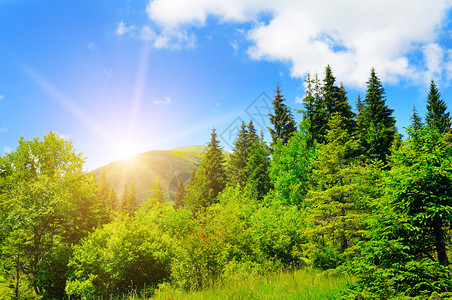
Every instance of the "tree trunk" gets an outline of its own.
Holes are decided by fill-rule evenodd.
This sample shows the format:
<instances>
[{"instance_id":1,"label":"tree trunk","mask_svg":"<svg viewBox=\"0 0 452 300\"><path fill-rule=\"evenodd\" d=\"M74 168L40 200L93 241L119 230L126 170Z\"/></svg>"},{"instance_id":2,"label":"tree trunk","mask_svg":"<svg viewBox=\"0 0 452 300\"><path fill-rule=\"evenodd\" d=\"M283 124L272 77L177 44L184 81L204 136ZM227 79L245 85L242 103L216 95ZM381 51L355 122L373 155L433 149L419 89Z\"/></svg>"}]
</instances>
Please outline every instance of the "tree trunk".
<instances>
[{"instance_id":1,"label":"tree trunk","mask_svg":"<svg viewBox=\"0 0 452 300\"><path fill-rule=\"evenodd\" d=\"M446 245L444 241L443 236L442 223L440 222L435 222L434 229L435 245L437 253L438 261L440 265L447 266L449 265L448 257L446 251Z\"/></svg>"}]
</instances>

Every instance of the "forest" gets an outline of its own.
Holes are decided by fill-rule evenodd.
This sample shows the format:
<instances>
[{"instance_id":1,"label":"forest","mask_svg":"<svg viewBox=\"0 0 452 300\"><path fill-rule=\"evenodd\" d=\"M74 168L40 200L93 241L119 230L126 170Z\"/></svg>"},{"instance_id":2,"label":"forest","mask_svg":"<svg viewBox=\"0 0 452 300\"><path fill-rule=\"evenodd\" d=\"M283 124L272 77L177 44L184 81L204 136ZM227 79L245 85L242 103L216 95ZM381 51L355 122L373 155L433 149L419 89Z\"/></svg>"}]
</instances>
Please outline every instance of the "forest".
<instances>
[{"instance_id":1,"label":"forest","mask_svg":"<svg viewBox=\"0 0 452 300\"><path fill-rule=\"evenodd\" d=\"M0 157L0 293L4 299L122 299L132 294L150 297L169 287L184 291L199 291L242 277L294 272L310 268L339 276L353 276L354 280L348 283L339 294L344 299L452 299L452 271L450 267L452 211L452 144L451 119L437 85L432 79L426 101L426 115L421 117L414 107L410 125L403 135L397 131L393 110L387 106L384 87L375 70L370 71L365 94L357 99L353 110L343 85L337 83L331 68L326 66L323 81L316 75L307 75L305 96L298 112L286 105L282 89L277 85L269 117L271 142L267 143L251 122L242 123L231 154L226 158L216 131L212 129L211 138L198 167L187 184L180 180L174 202L167 201L159 181L154 182L145 200L138 202L133 182L125 186L121 193L116 193L103 174L97 179L92 173L83 171L84 157L74 149L72 142L53 133L31 140L20 139L16 149ZM295 122L294 113L302 114L301 123Z\"/></svg>"}]
</instances>

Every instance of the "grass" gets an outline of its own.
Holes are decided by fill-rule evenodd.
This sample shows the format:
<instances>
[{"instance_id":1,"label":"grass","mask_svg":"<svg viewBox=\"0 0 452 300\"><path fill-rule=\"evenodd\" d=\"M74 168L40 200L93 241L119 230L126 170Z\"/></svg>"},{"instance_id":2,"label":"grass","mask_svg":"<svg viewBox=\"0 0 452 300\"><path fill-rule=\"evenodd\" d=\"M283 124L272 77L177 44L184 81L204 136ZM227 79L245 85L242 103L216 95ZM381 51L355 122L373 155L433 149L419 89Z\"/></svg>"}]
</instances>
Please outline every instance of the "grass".
<instances>
[{"instance_id":1,"label":"grass","mask_svg":"<svg viewBox=\"0 0 452 300\"><path fill-rule=\"evenodd\" d=\"M201 291L186 292L169 287L161 288L158 292L152 299L162 299L166 300L173 299L273 299L338 299L340 290L344 288L347 282L351 282L354 278L350 278L340 275L323 273L318 270L306 269L293 272L274 274L267 276L259 276L236 280L232 279L218 287Z\"/></svg>"}]
</instances>

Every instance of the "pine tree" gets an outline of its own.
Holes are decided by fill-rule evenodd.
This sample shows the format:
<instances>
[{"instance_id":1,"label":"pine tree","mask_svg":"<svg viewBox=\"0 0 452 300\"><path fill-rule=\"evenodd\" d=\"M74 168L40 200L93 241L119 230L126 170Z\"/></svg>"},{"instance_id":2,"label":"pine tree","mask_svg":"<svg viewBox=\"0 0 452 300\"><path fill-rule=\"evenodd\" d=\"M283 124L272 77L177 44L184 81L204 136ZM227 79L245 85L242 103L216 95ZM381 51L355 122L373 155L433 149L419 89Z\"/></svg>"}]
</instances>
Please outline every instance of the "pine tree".
<instances>
[{"instance_id":1,"label":"pine tree","mask_svg":"<svg viewBox=\"0 0 452 300\"><path fill-rule=\"evenodd\" d=\"M260 200L266 195L271 188L271 183L269 175L270 161L270 152L262 137L258 140L255 140L251 147L247 162L246 171L247 185L255 194L257 199Z\"/></svg>"},{"instance_id":2,"label":"pine tree","mask_svg":"<svg viewBox=\"0 0 452 300\"><path fill-rule=\"evenodd\" d=\"M289 107L284 104L285 99L281 93L279 83L276 88L276 94L274 99L272 103L274 112L273 114L269 114L271 124L273 124L273 128L268 127L272 138L271 146L273 147L280 140L284 145L297 130L295 121Z\"/></svg>"},{"instance_id":3,"label":"pine tree","mask_svg":"<svg viewBox=\"0 0 452 300\"><path fill-rule=\"evenodd\" d=\"M200 210L209 206L216 201L217 194L224 189L226 181L225 159L217 137L215 129L212 129L211 140L201 161L198 169L190 181L189 185L187 186L186 201L186 205L191 208L194 213L198 212Z\"/></svg>"},{"instance_id":4,"label":"pine tree","mask_svg":"<svg viewBox=\"0 0 452 300\"><path fill-rule=\"evenodd\" d=\"M100 206L100 214L101 222L104 224L108 223L112 220L115 208L115 203L110 191L110 186L107 181L105 171L105 169L102 169L100 180L98 187L97 195Z\"/></svg>"},{"instance_id":5,"label":"pine tree","mask_svg":"<svg viewBox=\"0 0 452 300\"><path fill-rule=\"evenodd\" d=\"M123 192L121 198L121 210L122 212L131 216L134 216L138 206L136 195L136 191L135 186L133 180L128 187L126 183L124 186Z\"/></svg>"},{"instance_id":6,"label":"pine tree","mask_svg":"<svg viewBox=\"0 0 452 300\"><path fill-rule=\"evenodd\" d=\"M390 151L396 132L395 119L392 115L394 110L387 108L386 101L385 92L381 82L377 76L374 68L372 68L369 80L367 83L367 88L366 95L362 109L362 121L359 130L359 134L361 138L361 143L364 149L366 156L371 159L375 158L385 162Z\"/></svg>"},{"instance_id":7,"label":"pine tree","mask_svg":"<svg viewBox=\"0 0 452 300\"><path fill-rule=\"evenodd\" d=\"M419 131L419 130L423 128L423 125L421 117L419 115L416 110L416 108L414 105L413 109L413 113L410 119L411 119L411 122L412 134L416 136Z\"/></svg>"},{"instance_id":8,"label":"pine tree","mask_svg":"<svg viewBox=\"0 0 452 300\"><path fill-rule=\"evenodd\" d=\"M184 206L186 191L183 180L179 180L179 181L176 193L175 204L174 203L175 210Z\"/></svg>"},{"instance_id":9,"label":"pine tree","mask_svg":"<svg viewBox=\"0 0 452 300\"><path fill-rule=\"evenodd\" d=\"M162 186L161 186L159 178L156 178L154 182L152 187L147 196L147 198L143 205L144 209L150 209L156 206L165 202L165 197Z\"/></svg>"},{"instance_id":10,"label":"pine tree","mask_svg":"<svg viewBox=\"0 0 452 300\"><path fill-rule=\"evenodd\" d=\"M452 192L451 188L452 182L452 149L450 145L450 136L442 134L436 128L428 127L419 130L415 139L411 138L406 140L394 157L394 164L386 181L386 196L389 201L389 205L403 216L409 216L407 220L411 226L405 226L405 230L411 231L406 234L404 242L411 245L407 249L417 252L417 256L422 258L426 256L434 260L428 253L435 253L439 264L446 266L450 263L447 252L447 245L450 241L449 229L452 225Z\"/></svg>"},{"instance_id":11,"label":"pine tree","mask_svg":"<svg viewBox=\"0 0 452 300\"><path fill-rule=\"evenodd\" d=\"M433 128L437 130L441 133L443 133L450 130L451 126L451 119L448 111L446 114L447 107L445 102L441 98L440 100L441 95L438 88L432 79L431 81L430 88L427 101L427 113L425 119L426 123L428 127Z\"/></svg>"},{"instance_id":12,"label":"pine tree","mask_svg":"<svg viewBox=\"0 0 452 300\"><path fill-rule=\"evenodd\" d=\"M227 170L229 183L233 186L238 184L243 186L246 180L245 172L249 147L247 139L248 137L248 130L244 122L242 122L237 138L234 142L234 147L233 152L230 156L230 159Z\"/></svg>"},{"instance_id":13,"label":"pine tree","mask_svg":"<svg viewBox=\"0 0 452 300\"><path fill-rule=\"evenodd\" d=\"M313 145L314 140L320 143L324 142L324 134L326 131L325 126L327 125L325 111L323 107L321 87L320 81L316 73L314 79L311 78L309 73L305 81L306 87L305 96L302 101L304 106L303 119L309 120L310 125L309 130L311 134L311 141L309 141L309 146Z\"/></svg>"},{"instance_id":14,"label":"pine tree","mask_svg":"<svg viewBox=\"0 0 452 300\"><path fill-rule=\"evenodd\" d=\"M356 127L355 114L353 113L349 104L345 89L341 83L340 87L335 85L336 79L333 75L331 67L328 65L325 71L325 78L321 87L317 77L313 80L311 80L309 75L306 81L307 88L306 95L303 101L305 105L305 110L304 117L309 119L311 123L311 128L310 130L314 139L319 143L324 143L326 140L326 135L328 128L328 123L332 116L337 113L341 116L348 130L354 131Z\"/></svg>"},{"instance_id":15,"label":"pine tree","mask_svg":"<svg viewBox=\"0 0 452 300\"><path fill-rule=\"evenodd\" d=\"M319 146L317 158L312 162L314 166L313 179L315 183L313 187L309 192L307 198L308 205L311 209L310 213L314 219L317 226L314 230L314 235L323 237L321 243L326 246L338 249L342 252L350 245L350 236L355 226L351 226L356 222L354 213L360 205L358 198L356 195L357 187L357 173L353 164L355 155L359 148L359 142L354 136L350 134L342 117L338 112L332 116L329 122L329 129L326 137L327 142Z\"/></svg>"},{"instance_id":16,"label":"pine tree","mask_svg":"<svg viewBox=\"0 0 452 300\"><path fill-rule=\"evenodd\" d=\"M238 184L242 187L246 184L247 180L247 176L246 172L249 156L255 142L260 140L257 134L252 121L251 120L247 126L242 122L241 128L240 128L238 136L234 143L234 147L233 152L230 156L230 160L227 167L228 179L228 183L233 186Z\"/></svg>"}]
</instances>

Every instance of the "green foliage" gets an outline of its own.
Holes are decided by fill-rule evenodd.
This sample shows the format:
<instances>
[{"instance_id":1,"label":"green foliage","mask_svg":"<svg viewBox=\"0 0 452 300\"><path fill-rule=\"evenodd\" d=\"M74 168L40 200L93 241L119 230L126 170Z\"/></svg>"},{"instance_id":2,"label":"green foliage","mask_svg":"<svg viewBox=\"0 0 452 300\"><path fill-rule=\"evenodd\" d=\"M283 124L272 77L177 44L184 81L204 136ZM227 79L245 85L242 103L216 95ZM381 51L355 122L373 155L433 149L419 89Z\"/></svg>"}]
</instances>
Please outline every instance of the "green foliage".
<instances>
[{"instance_id":1,"label":"green foliage","mask_svg":"<svg viewBox=\"0 0 452 300\"><path fill-rule=\"evenodd\" d=\"M17 150L8 154L2 159L1 222L1 256L6 257L14 257L14 259L2 265L3 271L12 284L16 298L20 298L23 292L28 293L33 290L34 295L50 298L60 298L64 296L64 289L68 260L71 255L71 245L76 243L101 222L101 218L98 214L100 207L96 201L97 184L94 179L81 173L83 162L82 154L76 154L71 142L63 139L51 132L42 139L26 140L20 138Z\"/></svg>"},{"instance_id":2,"label":"green foliage","mask_svg":"<svg viewBox=\"0 0 452 300\"><path fill-rule=\"evenodd\" d=\"M327 131L323 128L326 126L327 122L325 122L325 110L323 109L323 105L321 87L320 81L316 73L313 79L308 73L305 83L306 87L305 96L302 100L304 108L303 113L303 119L308 120L310 125L309 130L311 134L311 139L308 144L310 147L313 146L314 140L321 144L323 141L323 134Z\"/></svg>"},{"instance_id":3,"label":"green foliage","mask_svg":"<svg viewBox=\"0 0 452 300\"><path fill-rule=\"evenodd\" d=\"M217 194L225 188L226 180L225 159L217 137L215 129L212 129L211 139L205 152L198 169L190 181L187 187L187 191L185 199L187 207L189 207L195 213L209 206L216 201Z\"/></svg>"},{"instance_id":4,"label":"green foliage","mask_svg":"<svg viewBox=\"0 0 452 300\"><path fill-rule=\"evenodd\" d=\"M131 291L155 287L159 283L168 278L171 271L171 263L174 240L169 235L162 231L156 220L156 215L143 213L133 218L125 216L116 220L110 224L98 229L74 248L74 254L69 263L71 270L71 275L67 282L66 291L68 295L88 298L117 296Z\"/></svg>"},{"instance_id":5,"label":"green foliage","mask_svg":"<svg viewBox=\"0 0 452 300\"><path fill-rule=\"evenodd\" d=\"M186 193L185 185L183 180L179 180L177 189L176 193L176 197L174 206L176 209L181 207L184 206L185 199Z\"/></svg>"},{"instance_id":6,"label":"green foliage","mask_svg":"<svg viewBox=\"0 0 452 300\"><path fill-rule=\"evenodd\" d=\"M393 156L393 164L384 182L385 195L375 203L375 211L366 219L368 230L365 234L365 238L348 252L351 259L347 265L352 272L359 276L359 280L348 292L351 298L393 298L407 296L425 299L434 293L444 294L451 289L451 272L448 267L447 246L450 240L451 212L451 198L450 185L452 160L450 142L450 136L428 128L420 129L416 137L409 138Z\"/></svg>"},{"instance_id":7,"label":"green foliage","mask_svg":"<svg viewBox=\"0 0 452 300\"><path fill-rule=\"evenodd\" d=\"M311 241L310 250L314 264L319 267L326 268L336 267L340 253L354 244L361 226L361 218L368 209L368 205L361 193L362 181L362 166L355 155L359 150L359 141L349 133L341 116L337 114L330 119L328 132L326 137L327 143L318 146L317 157L311 162L314 167L312 176L313 180L312 187L309 191L306 201L308 215L313 225L309 232Z\"/></svg>"},{"instance_id":8,"label":"green foliage","mask_svg":"<svg viewBox=\"0 0 452 300\"><path fill-rule=\"evenodd\" d=\"M362 113L358 123L360 124L359 131L362 146L364 147L364 152L367 158L380 160L386 162L387 157L390 153L390 149L396 133L395 118L392 116L393 110L387 107L385 93L383 86L374 69L372 68L369 79L367 83L367 87L366 96L363 103L359 109Z\"/></svg>"},{"instance_id":9,"label":"green foliage","mask_svg":"<svg viewBox=\"0 0 452 300\"><path fill-rule=\"evenodd\" d=\"M296 124L293 118L292 112L288 106L284 104L285 99L281 93L279 83L276 88L276 94L274 99L272 103L273 107L273 114L269 114L270 118L270 122L273 126L273 128L268 127L272 138L271 146L274 146L280 140L284 145L289 139L297 130Z\"/></svg>"},{"instance_id":10,"label":"green foliage","mask_svg":"<svg viewBox=\"0 0 452 300\"><path fill-rule=\"evenodd\" d=\"M256 199L263 199L265 195L269 192L272 187L269 173L270 165L270 151L265 143L262 138L259 140L257 140L251 145L245 172L247 180L247 188L253 191Z\"/></svg>"},{"instance_id":11,"label":"green foliage","mask_svg":"<svg viewBox=\"0 0 452 300\"><path fill-rule=\"evenodd\" d=\"M308 190L309 186L311 168L312 170L311 160L315 155L314 148L310 147L311 137L309 130L309 123L305 119L300 125L300 129L286 144L278 143L274 146L273 157L270 165L269 174L272 183L274 187L273 192L283 203L290 205L301 205Z\"/></svg>"},{"instance_id":12,"label":"green foliage","mask_svg":"<svg viewBox=\"0 0 452 300\"><path fill-rule=\"evenodd\" d=\"M432 79L431 82L427 102L427 113L425 118L426 124L429 127L443 133L450 130L451 126L451 119L448 112L446 112L447 106L445 102L441 99L441 95L438 88Z\"/></svg>"},{"instance_id":13,"label":"green foliage","mask_svg":"<svg viewBox=\"0 0 452 300\"><path fill-rule=\"evenodd\" d=\"M408 139L399 151L395 154L393 166L387 181L387 197L391 200L390 204L402 212L410 216L411 224L419 230L421 246L419 250L424 253L436 252L439 263L445 266L449 264L446 252L447 230L451 228L452 222L452 192L450 188L452 184L452 149L450 145L451 139L449 134L442 134L435 130L424 129L419 131L415 139Z\"/></svg>"},{"instance_id":14,"label":"green foliage","mask_svg":"<svg viewBox=\"0 0 452 300\"><path fill-rule=\"evenodd\" d=\"M125 183L121 196L121 213L133 216L138 208L138 204L136 196L136 192L134 182L132 181L128 187Z\"/></svg>"}]
</instances>

